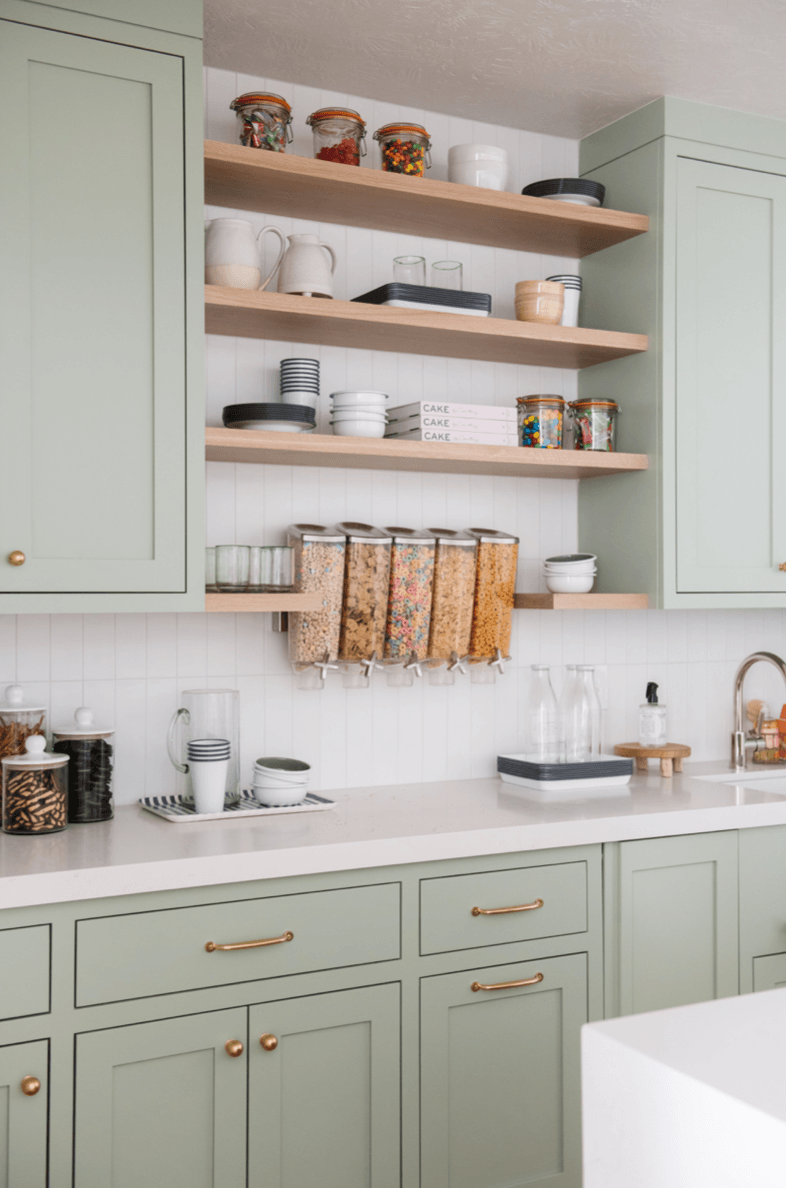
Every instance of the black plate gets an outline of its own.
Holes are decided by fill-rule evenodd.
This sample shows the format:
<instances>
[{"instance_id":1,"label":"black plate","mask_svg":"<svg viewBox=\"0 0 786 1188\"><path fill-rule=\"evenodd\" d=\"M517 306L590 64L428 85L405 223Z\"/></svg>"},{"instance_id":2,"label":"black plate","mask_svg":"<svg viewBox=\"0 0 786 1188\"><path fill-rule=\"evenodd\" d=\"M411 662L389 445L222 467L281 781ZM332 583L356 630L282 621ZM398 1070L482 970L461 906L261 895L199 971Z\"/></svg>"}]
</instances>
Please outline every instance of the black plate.
<instances>
[{"instance_id":1,"label":"black plate","mask_svg":"<svg viewBox=\"0 0 786 1188\"><path fill-rule=\"evenodd\" d=\"M521 190L523 195L539 197L549 197L561 194L572 194L596 198L602 207L605 196L605 185L590 179L578 178L558 178L556 179L548 179L532 183Z\"/></svg>"}]
</instances>

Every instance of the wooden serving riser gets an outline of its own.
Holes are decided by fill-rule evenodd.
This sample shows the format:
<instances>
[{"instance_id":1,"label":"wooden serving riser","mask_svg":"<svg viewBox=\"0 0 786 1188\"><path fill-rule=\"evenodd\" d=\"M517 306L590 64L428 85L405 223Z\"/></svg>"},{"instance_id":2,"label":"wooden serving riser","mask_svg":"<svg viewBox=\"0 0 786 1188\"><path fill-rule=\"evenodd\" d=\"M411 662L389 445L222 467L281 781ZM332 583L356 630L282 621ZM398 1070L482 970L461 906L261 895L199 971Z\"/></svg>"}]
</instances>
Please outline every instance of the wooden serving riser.
<instances>
[{"instance_id":1,"label":"wooden serving riser","mask_svg":"<svg viewBox=\"0 0 786 1188\"><path fill-rule=\"evenodd\" d=\"M670 778L674 772L681 773L683 760L691 755L691 747L680 744L668 743L661 747L643 747L636 743L617 744L614 749L616 754L625 757L635 758L638 771L647 771L648 759L660 759L660 775L665 778Z\"/></svg>"}]
</instances>

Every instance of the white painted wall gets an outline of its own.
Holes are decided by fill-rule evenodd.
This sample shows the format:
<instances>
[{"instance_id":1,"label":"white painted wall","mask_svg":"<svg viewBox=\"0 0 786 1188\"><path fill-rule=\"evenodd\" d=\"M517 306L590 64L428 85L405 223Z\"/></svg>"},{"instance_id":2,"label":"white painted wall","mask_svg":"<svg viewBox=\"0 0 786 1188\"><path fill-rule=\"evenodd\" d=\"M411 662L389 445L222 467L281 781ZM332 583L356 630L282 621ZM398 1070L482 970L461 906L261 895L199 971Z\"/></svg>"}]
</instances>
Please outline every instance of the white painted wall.
<instances>
[{"instance_id":1,"label":"white painted wall","mask_svg":"<svg viewBox=\"0 0 786 1188\"><path fill-rule=\"evenodd\" d=\"M62 723L84 702L117 726L117 801L174 790L174 773L165 755L165 729L181 689L203 685L238 687L241 694L244 764L265 753L298 756L315 765L315 786L325 788L487 775L493 772L496 753L520 748L531 663L551 663L558 692L564 663L596 663L608 687L607 740L635 738L638 708L647 680L658 681L670 711L670 737L691 744L696 759L725 757L728 749L733 672L752 649L786 650L786 612L518 612L514 615L513 664L494 687L473 686L461 678L453 688L388 689L380 673L369 691L345 691L336 677L322 693L295 690L283 637L274 635L264 615L78 615L0 616L0 682L20 681ZM303 519L326 523L349 517L385 524L466 526L471 523L513 531L521 537L518 589L541 590L540 558L576 547L576 482L235 465L208 465L208 543L279 543L287 523ZM338 388L367 384L390 392L392 404L422 397L512 405L518 395L544 391L575 395L575 372L218 337L207 341L208 424L220 424L223 404L275 397L278 359L294 353L321 358L323 387L320 427L326 429L327 395ZM434 176L445 177L448 145L474 139L506 146L512 162L511 191L539 178L573 174L577 168L577 142L483 125L343 95L210 69L206 71L206 135L212 139L236 140L232 97L265 86L287 97L294 107L296 139L291 151L311 154L311 133L304 120L315 108L337 101L361 111L371 131L394 118L408 118L425 124L434 139ZM497 316L512 316L514 281L573 269L570 260L275 218L282 230L314 229L337 250L336 297L353 297L390 279L392 256L407 253L463 260L466 287L491 292ZM748 695L769 698L774 712L786 699L775 672L761 666L751 674ZM265 217L237 211L259 228ZM236 213L209 207L206 218ZM375 167L373 141L365 167Z\"/></svg>"}]
</instances>

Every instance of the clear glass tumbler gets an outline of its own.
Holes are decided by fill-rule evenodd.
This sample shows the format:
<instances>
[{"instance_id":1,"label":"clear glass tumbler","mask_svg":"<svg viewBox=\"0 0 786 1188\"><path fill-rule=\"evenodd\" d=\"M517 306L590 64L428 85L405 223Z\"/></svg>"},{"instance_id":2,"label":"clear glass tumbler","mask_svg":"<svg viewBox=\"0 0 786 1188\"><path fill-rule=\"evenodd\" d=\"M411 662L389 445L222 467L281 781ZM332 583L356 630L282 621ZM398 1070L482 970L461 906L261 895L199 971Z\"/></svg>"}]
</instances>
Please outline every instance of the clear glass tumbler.
<instances>
[{"instance_id":1,"label":"clear glass tumbler","mask_svg":"<svg viewBox=\"0 0 786 1188\"><path fill-rule=\"evenodd\" d=\"M236 592L247 590L249 582L250 552L249 546L223 545L216 547L216 580L219 591Z\"/></svg>"},{"instance_id":2,"label":"clear glass tumbler","mask_svg":"<svg viewBox=\"0 0 786 1188\"><path fill-rule=\"evenodd\" d=\"M393 273L395 282L424 286L426 282L426 262L423 256L402 256L394 258L394 266Z\"/></svg>"},{"instance_id":3,"label":"clear glass tumbler","mask_svg":"<svg viewBox=\"0 0 786 1188\"><path fill-rule=\"evenodd\" d=\"M431 286L439 288L459 291L463 291L463 267L461 262L450 260L441 260L433 263L431 267Z\"/></svg>"},{"instance_id":4,"label":"clear glass tumbler","mask_svg":"<svg viewBox=\"0 0 786 1188\"><path fill-rule=\"evenodd\" d=\"M261 548L261 590L268 592L283 592L292 590L294 579L293 575L294 565L293 559L294 553L293 548L288 546L269 546Z\"/></svg>"}]
</instances>

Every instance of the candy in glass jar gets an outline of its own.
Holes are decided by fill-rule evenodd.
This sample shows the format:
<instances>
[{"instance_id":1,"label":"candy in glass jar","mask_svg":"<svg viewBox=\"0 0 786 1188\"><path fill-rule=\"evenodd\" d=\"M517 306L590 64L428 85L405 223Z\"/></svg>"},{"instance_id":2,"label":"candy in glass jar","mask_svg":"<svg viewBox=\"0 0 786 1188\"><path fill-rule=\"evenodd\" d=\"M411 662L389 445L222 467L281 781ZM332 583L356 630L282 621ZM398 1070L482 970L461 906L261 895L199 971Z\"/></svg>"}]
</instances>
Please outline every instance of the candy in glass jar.
<instances>
[{"instance_id":1,"label":"candy in glass jar","mask_svg":"<svg viewBox=\"0 0 786 1188\"><path fill-rule=\"evenodd\" d=\"M562 448L563 440L564 409L565 402L562 397L554 395L535 395L517 398L519 433L520 444L525 447L535 448L558 449Z\"/></svg>"},{"instance_id":2,"label":"candy in glass jar","mask_svg":"<svg viewBox=\"0 0 786 1188\"><path fill-rule=\"evenodd\" d=\"M382 167L384 171L406 174L412 176L423 176L425 168L431 168L430 148L431 144L429 136L424 127L416 124L392 123L379 128L374 134L374 139L379 142L382 155Z\"/></svg>"},{"instance_id":3,"label":"candy in glass jar","mask_svg":"<svg viewBox=\"0 0 786 1188\"><path fill-rule=\"evenodd\" d=\"M350 109L332 108L323 108L314 112L307 118L306 123L312 126L314 141L314 155L316 159L359 166L361 156L366 155L365 138L365 122L358 113Z\"/></svg>"},{"instance_id":4,"label":"candy in glass jar","mask_svg":"<svg viewBox=\"0 0 786 1188\"><path fill-rule=\"evenodd\" d=\"M232 100L230 108L236 112L240 126L239 140L244 146L285 153L287 144L293 140L291 126L292 117L290 104L280 96L272 93L246 93Z\"/></svg>"},{"instance_id":5,"label":"candy in glass jar","mask_svg":"<svg viewBox=\"0 0 786 1188\"><path fill-rule=\"evenodd\" d=\"M570 407L574 430L574 449L582 450L614 451L616 447L616 421L620 408L615 402L590 399L575 401Z\"/></svg>"}]
</instances>

